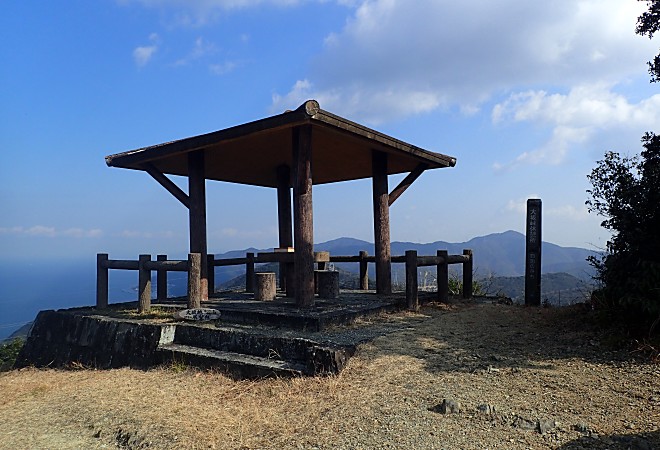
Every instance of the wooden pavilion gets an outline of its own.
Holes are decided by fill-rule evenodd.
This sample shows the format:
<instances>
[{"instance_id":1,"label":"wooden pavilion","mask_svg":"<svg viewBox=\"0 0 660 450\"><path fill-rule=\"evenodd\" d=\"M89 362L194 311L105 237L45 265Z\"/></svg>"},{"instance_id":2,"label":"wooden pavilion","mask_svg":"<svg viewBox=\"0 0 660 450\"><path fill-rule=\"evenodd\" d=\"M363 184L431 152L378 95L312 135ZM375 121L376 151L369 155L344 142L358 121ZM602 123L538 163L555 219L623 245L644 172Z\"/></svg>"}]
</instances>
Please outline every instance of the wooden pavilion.
<instances>
[{"instance_id":1,"label":"wooden pavilion","mask_svg":"<svg viewBox=\"0 0 660 450\"><path fill-rule=\"evenodd\" d=\"M294 247L294 290L297 306L313 306L314 295L312 185L367 178L372 178L377 294L391 294L391 267L389 207L425 170L455 166L456 158L419 148L320 109L317 101L309 100L293 111L206 134L107 156L107 166L145 171L189 209L190 252L202 254L202 261L206 261L207 239L205 180L214 180L276 188L278 205L279 247ZM166 175L177 175L188 177L188 193L183 192ZM388 174L409 173L392 191L388 192ZM207 292L207 266L202 264L202 292ZM291 190L293 190L293 219L291 207Z\"/></svg>"}]
</instances>

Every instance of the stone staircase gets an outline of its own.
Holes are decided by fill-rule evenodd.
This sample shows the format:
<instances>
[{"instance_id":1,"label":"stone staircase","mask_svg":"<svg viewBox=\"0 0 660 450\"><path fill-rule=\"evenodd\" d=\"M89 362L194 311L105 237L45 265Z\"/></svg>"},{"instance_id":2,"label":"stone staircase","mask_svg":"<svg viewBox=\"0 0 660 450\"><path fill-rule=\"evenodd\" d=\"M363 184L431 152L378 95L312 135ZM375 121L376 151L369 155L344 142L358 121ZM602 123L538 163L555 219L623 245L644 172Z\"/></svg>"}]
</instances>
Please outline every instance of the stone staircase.
<instances>
[{"instance_id":1,"label":"stone staircase","mask_svg":"<svg viewBox=\"0 0 660 450\"><path fill-rule=\"evenodd\" d=\"M163 330L160 341L156 349L156 360L161 363L176 362L203 368L214 368L224 372L235 378L258 378L272 376L286 377L308 375L308 376L334 374L342 370L348 360L355 352L355 346L319 342L305 337L282 335L281 330L264 330L244 329L230 325L213 327L182 323L173 326L173 330Z\"/></svg>"}]
</instances>

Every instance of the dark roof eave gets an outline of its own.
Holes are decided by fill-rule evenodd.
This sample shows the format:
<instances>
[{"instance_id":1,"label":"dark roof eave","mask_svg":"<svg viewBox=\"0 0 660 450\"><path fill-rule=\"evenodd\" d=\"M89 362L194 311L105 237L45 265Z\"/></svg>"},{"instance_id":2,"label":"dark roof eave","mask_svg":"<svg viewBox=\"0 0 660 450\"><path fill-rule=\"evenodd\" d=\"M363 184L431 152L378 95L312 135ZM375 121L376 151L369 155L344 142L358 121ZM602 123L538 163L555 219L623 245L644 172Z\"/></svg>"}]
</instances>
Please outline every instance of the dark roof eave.
<instances>
[{"instance_id":1,"label":"dark roof eave","mask_svg":"<svg viewBox=\"0 0 660 450\"><path fill-rule=\"evenodd\" d=\"M300 124L318 122L361 138L373 141L380 146L410 155L432 167L438 168L455 166L456 162L455 158L423 149L406 143L369 128L323 110L315 100L308 100L295 110L233 127L201 135L106 156L105 161L108 166L143 170L141 166L145 163L177 154L206 148L215 145L220 142L234 140L251 134Z\"/></svg>"}]
</instances>

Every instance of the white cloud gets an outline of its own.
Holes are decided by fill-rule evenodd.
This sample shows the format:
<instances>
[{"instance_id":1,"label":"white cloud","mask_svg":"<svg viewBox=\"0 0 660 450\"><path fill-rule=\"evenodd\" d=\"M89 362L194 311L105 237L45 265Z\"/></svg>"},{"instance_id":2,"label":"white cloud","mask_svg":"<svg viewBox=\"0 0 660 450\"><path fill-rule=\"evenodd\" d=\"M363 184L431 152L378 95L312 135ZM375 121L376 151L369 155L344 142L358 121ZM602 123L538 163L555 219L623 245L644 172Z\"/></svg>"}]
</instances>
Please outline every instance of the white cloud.
<instances>
[{"instance_id":1,"label":"white cloud","mask_svg":"<svg viewBox=\"0 0 660 450\"><path fill-rule=\"evenodd\" d=\"M222 63L212 64L209 65L209 69L213 74L218 75L224 75L234 70L238 65L236 62L230 61L226 61Z\"/></svg>"},{"instance_id":2,"label":"white cloud","mask_svg":"<svg viewBox=\"0 0 660 450\"><path fill-rule=\"evenodd\" d=\"M203 37L198 37L195 41L193 47L186 56L176 61L174 65L186 65L193 61L197 60L204 57L214 53L217 51L216 47L213 43L206 41Z\"/></svg>"},{"instance_id":3,"label":"white cloud","mask_svg":"<svg viewBox=\"0 0 660 450\"><path fill-rule=\"evenodd\" d=\"M506 100L498 104L493 108L491 116L494 123L513 122L529 122L553 128L552 136L547 142L537 149L523 153L508 163L497 163L493 166L496 170L511 169L521 165L534 164L561 164L570 150L586 142L594 135L618 132L624 129L634 129L639 133L656 125L660 119L660 95L655 95L633 104L622 95L612 91L612 87L604 82L595 84L575 86L566 94L550 94L544 91L530 91L513 94Z\"/></svg>"},{"instance_id":4,"label":"white cloud","mask_svg":"<svg viewBox=\"0 0 660 450\"><path fill-rule=\"evenodd\" d=\"M119 235L120 237L132 239L163 239L161 238L170 239L176 237L176 233L171 231L149 232L140 231L132 230L123 230Z\"/></svg>"},{"instance_id":5,"label":"white cloud","mask_svg":"<svg viewBox=\"0 0 660 450\"><path fill-rule=\"evenodd\" d=\"M54 238L55 237L91 238L97 238L103 235L102 229L93 229L71 228L63 230L58 230L54 227L40 225L36 225L31 227L24 227L20 226L0 228L0 235L29 236Z\"/></svg>"},{"instance_id":6,"label":"white cloud","mask_svg":"<svg viewBox=\"0 0 660 450\"><path fill-rule=\"evenodd\" d=\"M589 219L589 214L587 208L583 205L576 207L573 205L561 205L547 208L543 208L543 215L546 217L554 217L574 221L583 221ZM529 195L523 198L509 200L504 208L507 211L522 215L526 214L527 208L527 199L537 199L541 196L535 195Z\"/></svg>"},{"instance_id":7,"label":"white cloud","mask_svg":"<svg viewBox=\"0 0 660 450\"><path fill-rule=\"evenodd\" d=\"M307 0L118 0L119 3L126 5L136 3L148 8L173 11L174 15L174 23L180 26L193 27L203 26L216 20L222 12L238 9L252 8L267 5L272 5L282 7L298 5L305 2ZM340 0L339 3L342 4L351 0Z\"/></svg>"},{"instance_id":8,"label":"white cloud","mask_svg":"<svg viewBox=\"0 0 660 450\"><path fill-rule=\"evenodd\" d=\"M646 72L645 62L654 51L653 44L636 36L633 31L637 15L645 8L641 3L616 0L596 0L545 2L518 0L455 2L431 0L406 1L402 0L366 0L361 2L342 30L327 36L324 50L311 64L310 73L300 81L313 84L315 96L326 97L331 101L321 107L361 120L382 121L454 106L469 114L493 96L525 86L570 86L594 81L614 83L628 76ZM296 107L283 101L289 98L299 100L295 88L288 93L274 96L275 109Z\"/></svg>"},{"instance_id":9,"label":"white cloud","mask_svg":"<svg viewBox=\"0 0 660 450\"><path fill-rule=\"evenodd\" d=\"M505 210L514 212L519 213L525 213L527 206L527 199L536 199L541 198L536 194L530 194L525 197L514 200L509 200L506 206L505 205Z\"/></svg>"},{"instance_id":10,"label":"white cloud","mask_svg":"<svg viewBox=\"0 0 660 450\"><path fill-rule=\"evenodd\" d=\"M151 59L158 49L159 36L155 33L153 33L148 37L152 44L151 45L141 46L136 47L133 51L133 57L135 62L138 67L143 67L147 65Z\"/></svg>"}]
</instances>

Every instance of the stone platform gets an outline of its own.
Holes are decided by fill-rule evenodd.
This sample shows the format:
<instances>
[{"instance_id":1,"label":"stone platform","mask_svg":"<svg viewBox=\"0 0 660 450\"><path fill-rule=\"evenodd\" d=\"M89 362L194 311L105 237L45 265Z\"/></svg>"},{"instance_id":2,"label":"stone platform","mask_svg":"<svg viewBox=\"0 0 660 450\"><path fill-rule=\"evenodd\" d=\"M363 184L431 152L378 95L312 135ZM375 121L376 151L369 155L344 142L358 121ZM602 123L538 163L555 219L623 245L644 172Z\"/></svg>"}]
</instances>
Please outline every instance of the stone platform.
<instances>
[{"instance_id":1,"label":"stone platform","mask_svg":"<svg viewBox=\"0 0 660 450\"><path fill-rule=\"evenodd\" d=\"M400 309L405 298L402 297L403 293L386 296L377 296L374 292L364 291L342 291L340 298L332 300L316 299L314 307L301 308L296 305L294 299L278 294L275 300L266 302L253 300L253 294L241 292L229 291L217 293L207 301L203 302L202 306L219 310L221 314L220 321L224 323L266 325L298 330L315 331L322 331L332 326L349 324L358 319ZM186 297L180 297L161 302L154 301L151 306L165 308L186 308Z\"/></svg>"},{"instance_id":2,"label":"stone platform","mask_svg":"<svg viewBox=\"0 0 660 450\"><path fill-rule=\"evenodd\" d=\"M220 319L209 322L188 322L174 319L174 312L186 307L186 298L175 298L152 304L152 314L136 315L137 302L110 305L108 309L82 308L40 312L23 349L16 362L16 367L35 366L64 367L79 366L103 369L127 366L144 369L165 363L177 362L192 366L218 369L236 378L256 378L268 376L324 375L340 372L359 344L398 328L398 324L387 322L376 324L369 319L400 309L402 295L380 296L365 291L347 291L336 300L317 300L314 308L299 308L291 298L280 297L270 302L255 302L250 294L235 292L219 293L201 306L220 310ZM352 324L360 318L359 325Z\"/></svg>"}]
</instances>

